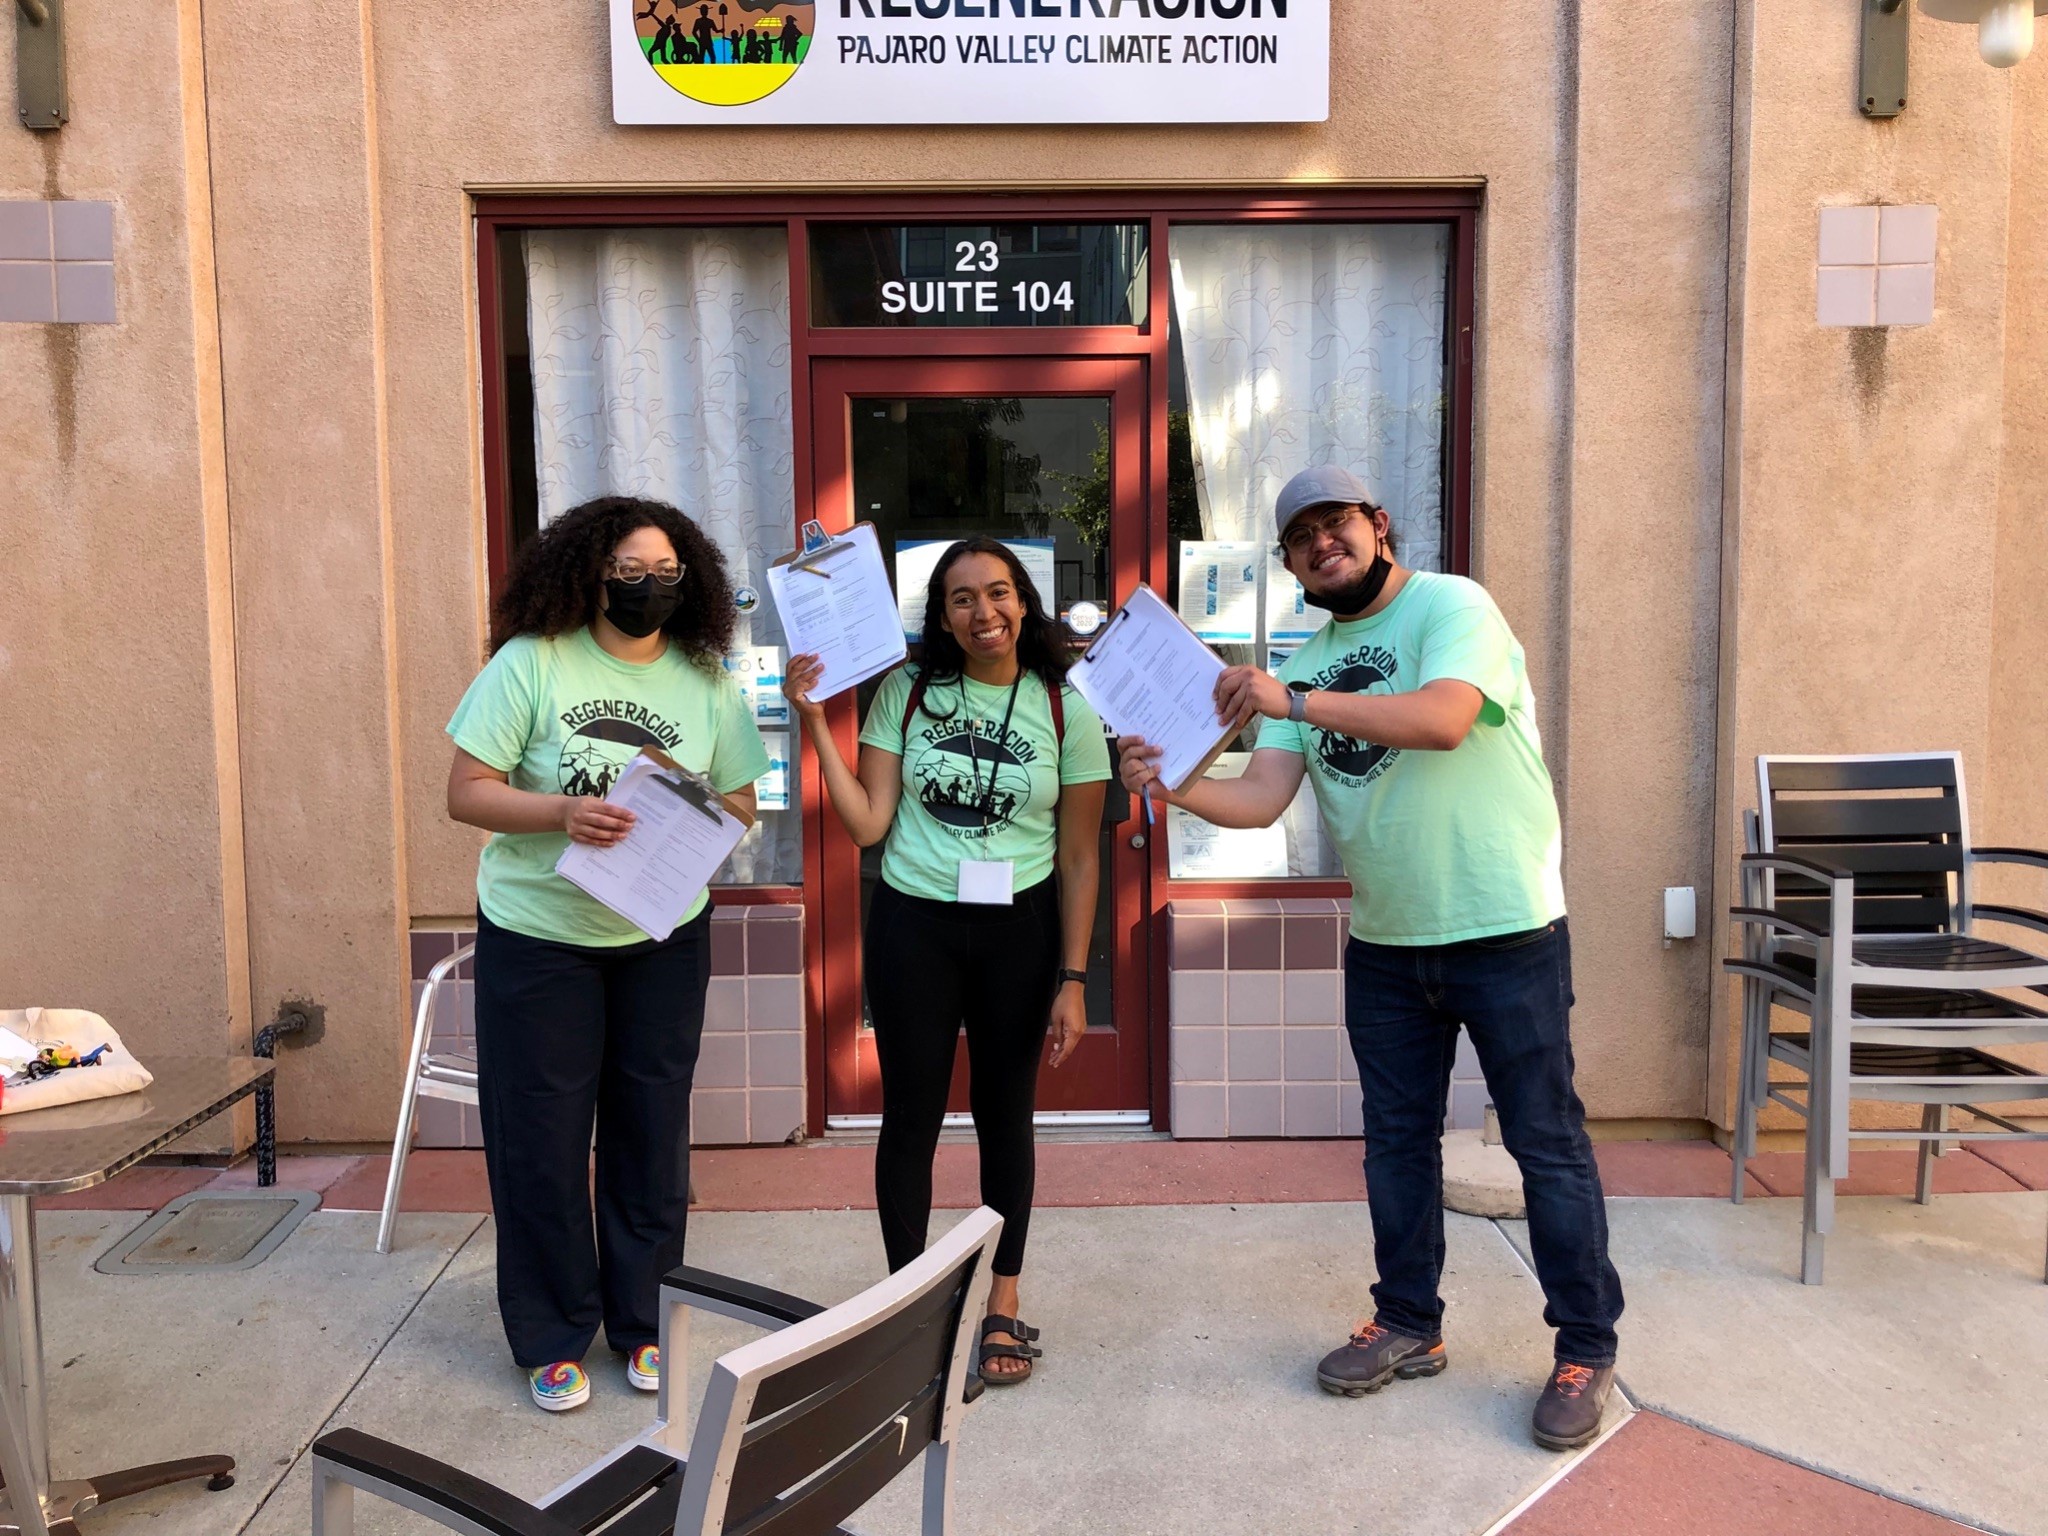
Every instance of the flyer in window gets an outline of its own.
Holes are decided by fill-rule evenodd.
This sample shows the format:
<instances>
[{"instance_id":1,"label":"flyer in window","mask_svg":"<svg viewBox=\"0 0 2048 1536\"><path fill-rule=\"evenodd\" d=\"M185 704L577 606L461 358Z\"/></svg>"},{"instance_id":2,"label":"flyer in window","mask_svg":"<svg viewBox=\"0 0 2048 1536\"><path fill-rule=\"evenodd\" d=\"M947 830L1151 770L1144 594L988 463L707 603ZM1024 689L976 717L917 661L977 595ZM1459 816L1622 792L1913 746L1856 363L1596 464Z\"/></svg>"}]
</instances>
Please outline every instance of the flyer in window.
<instances>
[{"instance_id":1,"label":"flyer in window","mask_svg":"<svg viewBox=\"0 0 2048 1536\"><path fill-rule=\"evenodd\" d=\"M1169 871L1172 878L1232 879L1282 877L1288 875L1287 834L1283 823L1261 828L1220 828L1176 805L1168 805ZM1250 761L1250 752L1220 753L1210 770L1210 777L1230 778L1239 776Z\"/></svg>"},{"instance_id":2,"label":"flyer in window","mask_svg":"<svg viewBox=\"0 0 2048 1536\"><path fill-rule=\"evenodd\" d=\"M724 656L723 665L739 684L757 726L787 726L790 722L790 705L781 691L784 673L784 653L778 646L737 645Z\"/></svg>"},{"instance_id":3,"label":"flyer in window","mask_svg":"<svg viewBox=\"0 0 2048 1536\"><path fill-rule=\"evenodd\" d=\"M769 768L755 783L757 809L762 812L785 811L791 809L791 733L779 730L762 730L760 736L769 758Z\"/></svg>"},{"instance_id":4,"label":"flyer in window","mask_svg":"<svg viewBox=\"0 0 2048 1536\"><path fill-rule=\"evenodd\" d=\"M942 553L955 542L954 538L918 540L896 540L894 557L896 593L905 640L912 643L920 642L930 578ZM1000 541L1016 555L1039 594L1042 605L1049 614L1057 610L1055 540L1049 539L1008 539Z\"/></svg>"},{"instance_id":5,"label":"flyer in window","mask_svg":"<svg viewBox=\"0 0 2048 1536\"><path fill-rule=\"evenodd\" d=\"M1261 546L1252 541L1181 541L1179 617L1206 642L1250 644L1257 638L1259 575L1263 560Z\"/></svg>"},{"instance_id":6,"label":"flyer in window","mask_svg":"<svg viewBox=\"0 0 2048 1536\"><path fill-rule=\"evenodd\" d=\"M1266 639L1270 645L1296 647L1318 632L1331 616L1328 610L1307 604L1303 587L1271 549L1266 551Z\"/></svg>"}]
</instances>

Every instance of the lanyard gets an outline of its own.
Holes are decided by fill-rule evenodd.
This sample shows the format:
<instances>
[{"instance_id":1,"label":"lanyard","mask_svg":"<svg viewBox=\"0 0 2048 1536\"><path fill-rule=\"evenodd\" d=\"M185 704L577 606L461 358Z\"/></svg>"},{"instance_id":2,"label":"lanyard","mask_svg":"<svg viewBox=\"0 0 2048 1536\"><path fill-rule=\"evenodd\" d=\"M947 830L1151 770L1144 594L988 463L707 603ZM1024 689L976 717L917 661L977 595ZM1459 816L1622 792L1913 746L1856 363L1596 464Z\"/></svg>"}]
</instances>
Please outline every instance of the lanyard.
<instances>
[{"instance_id":1,"label":"lanyard","mask_svg":"<svg viewBox=\"0 0 2048 1536\"><path fill-rule=\"evenodd\" d=\"M977 717L969 713L968 724L968 744L973 776L976 808L982 813L984 827L993 819L993 803L999 764L992 763L988 789L983 792L976 744L978 733L974 728ZM998 733L998 745L1006 742L1023 672L1021 665L1012 686L1008 702ZM961 680L961 694L963 713L968 713L968 703L965 688L966 677L963 672Z\"/></svg>"}]
</instances>

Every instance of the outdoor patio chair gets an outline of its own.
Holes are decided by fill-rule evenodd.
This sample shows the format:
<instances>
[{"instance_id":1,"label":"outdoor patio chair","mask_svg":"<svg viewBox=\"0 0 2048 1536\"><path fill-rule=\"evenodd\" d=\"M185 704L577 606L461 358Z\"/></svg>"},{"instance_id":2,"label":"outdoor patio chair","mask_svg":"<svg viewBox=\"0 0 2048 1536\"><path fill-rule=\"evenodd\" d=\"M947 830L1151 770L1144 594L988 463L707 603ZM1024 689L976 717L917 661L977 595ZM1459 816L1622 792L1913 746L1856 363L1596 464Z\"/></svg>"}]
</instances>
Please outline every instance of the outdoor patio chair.
<instances>
[{"instance_id":1,"label":"outdoor patio chair","mask_svg":"<svg viewBox=\"0 0 2048 1536\"><path fill-rule=\"evenodd\" d=\"M950 1528L954 1442L968 1400L969 1366L991 1279L988 1263L1003 1222L986 1206L969 1215L911 1265L830 1310L788 1295L683 1267L666 1278L662 1294L663 1385L653 1428L562 1485L537 1506L425 1455L351 1428L330 1432L312 1446L313 1536L352 1536L353 1493L360 1488L470 1536L581 1536L602 1528L606 1536L723 1536L846 1536L842 1521L924 1457L923 1536L940 1536ZM779 1330L714 1361L693 1436L670 1414L669 1381L687 1362L686 1308L694 1306Z\"/></svg>"},{"instance_id":2,"label":"outdoor patio chair","mask_svg":"<svg viewBox=\"0 0 2048 1536\"><path fill-rule=\"evenodd\" d=\"M2048 853L2008 848L1970 849L1960 754L1949 752L1891 756L1759 757L1759 810L1746 816L1740 904L1730 912L1743 931L1742 955L1723 964L1744 980L1731 1196L1739 1203L1762 1104L1775 1101L1807 1120L1801 1279L1821 1284L1825 1234L1833 1229L1834 1181L1846 1175L1852 1139L1913 1139L1921 1143L1916 1199L1931 1199L1934 1156L1945 1141L2048 1140L1980 1106L2048 1097L2048 1077L1987 1048L2048 1041L2048 1011L1994 989L2048 991L2048 959L1975 933L1980 918L2048 932L2048 913L1974 901L1971 877L1980 863L2007 862L2048 869ZM1921 1105L1919 1129L1851 1129L1849 1103L1858 1098ZM1780 1033L1770 1028L1774 1006L1806 1015L1805 1031ZM1948 1117L1961 1107L1990 1129L1955 1130ZM1804 1081L1771 1082L1771 1062L1789 1065Z\"/></svg>"},{"instance_id":3,"label":"outdoor patio chair","mask_svg":"<svg viewBox=\"0 0 2048 1536\"><path fill-rule=\"evenodd\" d=\"M440 1098L474 1107L479 1103L475 1053L430 1051L435 1009L443 988L474 953L474 944L462 946L433 966L419 1000L376 1242L378 1254L390 1254L419 1097Z\"/></svg>"}]
</instances>

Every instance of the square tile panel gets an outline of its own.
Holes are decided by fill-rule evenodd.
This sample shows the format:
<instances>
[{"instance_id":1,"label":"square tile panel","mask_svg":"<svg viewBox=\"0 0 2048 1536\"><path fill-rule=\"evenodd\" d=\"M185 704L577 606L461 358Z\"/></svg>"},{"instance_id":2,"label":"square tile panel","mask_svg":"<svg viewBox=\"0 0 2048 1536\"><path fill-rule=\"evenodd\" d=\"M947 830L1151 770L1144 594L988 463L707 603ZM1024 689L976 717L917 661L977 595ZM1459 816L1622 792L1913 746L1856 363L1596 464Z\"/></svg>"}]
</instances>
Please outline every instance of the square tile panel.
<instances>
[{"instance_id":1,"label":"square tile panel","mask_svg":"<svg viewBox=\"0 0 2048 1536\"><path fill-rule=\"evenodd\" d=\"M1234 1083L1258 1081L1279 1081L1283 1075L1284 1053L1284 1031L1275 1027L1252 1027L1232 1026L1227 1032L1227 1066L1229 1080Z\"/></svg>"},{"instance_id":2,"label":"square tile panel","mask_svg":"<svg viewBox=\"0 0 2048 1536\"><path fill-rule=\"evenodd\" d=\"M711 971L714 977L739 976L746 973L745 924L743 909L721 908L714 910L710 931Z\"/></svg>"},{"instance_id":3,"label":"square tile panel","mask_svg":"<svg viewBox=\"0 0 2048 1536\"><path fill-rule=\"evenodd\" d=\"M1176 970L1169 973L1169 1021L1172 1027L1221 1025L1226 1022L1226 973L1222 971L1194 971Z\"/></svg>"},{"instance_id":4,"label":"square tile panel","mask_svg":"<svg viewBox=\"0 0 2048 1536\"><path fill-rule=\"evenodd\" d=\"M700 1090L692 1094L690 1138L692 1145L741 1145L747 1142L747 1094L745 1090Z\"/></svg>"},{"instance_id":5,"label":"square tile panel","mask_svg":"<svg viewBox=\"0 0 2048 1536\"><path fill-rule=\"evenodd\" d=\"M753 1088L801 1088L804 1081L804 1037L800 1031L781 1031L763 1032L750 1030L745 1037L748 1051L747 1084Z\"/></svg>"},{"instance_id":6,"label":"square tile panel","mask_svg":"<svg viewBox=\"0 0 2048 1536\"><path fill-rule=\"evenodd\" d=\"M0 260L0 322L47 323L56 320L55 267L47 261L20 261Z\"/></svg>"},{"instance_id":7,"label":"square tile panel","mask_svg":"<svg viewBox=\"0 0 2048 1536\"><path fill-rule=\"evenodd\" d=\"M116 319L114 270L111 263L81 262L60 262L56 265L57 319L66 323L113 323Z\"/></svg>"},{"instance_id":8,"label":"square tile panel","mask_svg":"<svg viewBox=\"0 0 2048 1536\"><path fill-rule=\"evenodd\" d=\"M1185 916L1175 912L1170 918L1170 963L1175 970L1222 970L1225 964L1225 920L1219 916Z\"/></svg>"},{"instance_id":9,"label":"square tile panel","mask_svg":"<svg viewBox=\"0 0 2048 1536\"><path fill-rule=\"evenodd\" d=\"M801 1088L755 1088L748 1091L749 1140L757 1144L779 1144L788 1140L791 1134L803 1126L805 1115L803 1095Z\"/></svg>"},{"instance_id":10,"label":"square tile panel","mask_svg":"<svg viewBox=\"0 0 2048 1536\"><path fill-rule=\"evenodd\" d=\"M1334 1025L1341 1022L1343 1013L1341 975L1333 970L1289 971L1285 974L1284 1019L1289 1024Z\"/></svg>"},{"instance_id":11,"label":"square tile panel","mask_svg":"<svg viewBox=\"0 0 2048 1536\"><path fill-rule=\"evenodd\" d=\"M1851 206L1847 207L1824 207L1819 210L1819 263L1824 266L1874 264L1878 259L1879 210L1873 206Z\"/></svg>"},{"instance_id":12,"label":"square tile panel","mask_svg":"<svg viewBox=\"0 0 2048 1536\"><path fill-rule=\"evenodd\" d=\"M1276 915L1239 916L1234 911L1227 921L1228 965L1232 971L1253 970L1278 970L1283 962L1283 919Z\"/></svg>"},{"instance_id":13,"label":"square tile panel","mask_svg":"<svg viewBox=\"0 0 2048 1536\"><path fill-rule=\"evenodd\" d=\"M1339 1123L1339 1134L1348 1137L1362 1136L1362 1120L1363 1108L1360 1093L1354 1081L1340 1086Z\"/></svg>"},{"instance_id":14,"label":"square tile panel","mask_svg":"<svg viewBox=\"0 0 2048 1536\"><path fill-rule=\"evenodd\" d=\"M1285 1136L1329 1138L1341 1134L1341 1115L1340 1102L1343 1092L1336 1083L1315 1083L1303 1084L1289 1082L1283 1089L1283 1127Z\"/></svg>"},{"instance_id":15,"label":"square tile panel","mask_svg":"<svg viewBox=\"0 0 2048 1536\"><path fill-rule=\"evenodd\" d=\"M1455 1081L1451 1084L1449 1118L1450 1129L1458 1130L1482 1129L1489 1099L1483 1083Z\"/></svg>"},{"instance_id":16,"label":"square tile panel","mask_svg":"<svg viewBox=\"0 0 2048 1536\"><path fill-rule=\"evenodd\" d=\"M706 1033L744 1030L746 1026L746 981L739 977L712 976L707 987L704 1026Z\"/></svg>"},{"instance_id":17,"label":"square tile panel","mask_svg":"<svg viewBox=\"0 0 2048 1536\"><path fill-rule=\"evenodd\" d=\"M50 211L50 205L44 201L0 200L0 260L49 260L53 254Z\"/></svg>"},{"instance_id":18,"label":"square tile panel","mask_svg":"<svg viewBox=\"0 0 2048 1536\"><path fill-rule=\"evenodd\" d=\"M112 203L96 201L59 201L50 205L55 259L62 261L110 262L114 259L113 208Z\"/></svg>"},{"instance_id":19,"label":"square tile panel","mask_svg":"<svg viewBox=\"0 0 2048 1536\"><path fill-rule=\"evenodd\" d=\"M1198 1084L1180 1083L1172 1088L1172 1134L1177 1139L1212 1139L1224 1137L1227 1128L1226 1089L1222 1084Z\"/></svg>"},{"instance_id":20,"label":"square tile panel","mask_svg":"<svg viewBox=\"0 0 2048 1536\"><path fill-rule=\"evenodd\" d=\"M754 908L746 922L747 942L747 971L750 976L799 976L803 970L803 931L800 917L766 916L770 909Z\"/></svg>"},{"instance_id":21,"label":"square tile panel","mask_svg":"<svg viewBox=\"0 0 2048 1536\"><path fill-rule=\"evenodd\" d=\"M695 1074L695 1083L699 1089L741 1088L747 1086L747 1035L740 1033L708 1033L703 1036Z\"/></svg>"},{"instance_id":22,"label":"square tile panel","mask_svg":"<svg viewBox=\"0 0 2048 1536\"><path fill-rule=\"evenodd\" d=\"M784 1030L802 1030L804 1023L803 979L799 976L762 977L750 975L746 982L748 997L747 1021L749 1029Z\"/></svg>"},{"instance_id":23,"label":"square tile panel","mask_svg":"<svg viewBox=\"0 0 2048 1536\"><path fill-rule=\"evenodd\" d=\"M1175 1025L1170 1030L1170 1068L1173 1081L1222 1081L1226 1075L1226 1029Z\"/></svg>"},{"instance_id":24,"label":"square tile panel","mask_svg":"<svg viewBox=\"0 0 2048 1536\"><path fill-rule=\"evenodd\" d=\"M1885 205L1879 211L1879 225L1877 261L1882 264L1910 264L1931 265L1936 261L1938 209L1934 204Z\"/></svg>"},{"instance_id":25,"label":"square tile panel","mask_svg":"<svg viewBox=\"0 0 2048 1536\"><path fill-rule=\"evenodd\" d=\"M1887 326L1914 326L1932 324L1935 311L1935 266L1928 264L1907 266L1882 266L1877 269L1876 323Z\"/></svg>"},{"instance_id":26,"label":"square tile panel","mask_svg":"<svg viewBox=\"0 0 2048 1536\"><path fill-rule=\"evenodd\" d=\"M1326 1025L1322 1027L1290 1027L1285 1029L1284 1076L1290 1082L1334 1082L1338 1080L1340 1057L1348 1048L1335 1026Z\"/></svg>"},{"instance_id":27,"label":"square tile panel","mask_svg":"<svg viewBox=\"0 0 2048 1536\"><path fill-rule=\"evenodd\" d=\"M1284 1131L1283 1090L1279 1083L1233 1083L1228 1088L1228 1132L1231 1137L1280 1137Z\"/></svg>"},{"instance_id":28,"label":"square tile panel","mask_svg":"<svg viewBox=\"0 0 2048 1536\"><path fill-rule=\"evenodd\" d=\"M1869 326L1876 324L1876 267L1867 265L1852 266L1823 266L1817 269L1817 324L1826 327L1846 327Z\"/></svg>"},{"instance_id":29,"label":"square tile panel","mask_svg":"<svg viewBox=\"0 0 2048 1536\"><path fill-rule=\"evenodd\" d=\"M1228 1022L1233 1026L1280 1024L1284 1018L1283 973L1277 970L1266 971L1232 971L1227 974Z\"/></svg>"}]
</instances>

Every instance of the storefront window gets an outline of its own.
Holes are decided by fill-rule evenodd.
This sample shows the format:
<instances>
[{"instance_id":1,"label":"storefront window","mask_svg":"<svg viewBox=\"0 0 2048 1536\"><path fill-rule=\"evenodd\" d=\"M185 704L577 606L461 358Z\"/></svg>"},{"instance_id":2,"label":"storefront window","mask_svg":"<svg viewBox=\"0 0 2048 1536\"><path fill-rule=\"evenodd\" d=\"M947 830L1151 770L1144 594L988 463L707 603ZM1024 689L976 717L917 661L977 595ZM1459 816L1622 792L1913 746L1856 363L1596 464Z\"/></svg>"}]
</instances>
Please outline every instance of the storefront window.
<instances>
[{"instance_id":1,"label":"storefront window","mask_svg":"<svg viewBox=\"0 0 2048 1536\"><path fill-rule=\"evenodd\" d=\"M1200 534L1169 530L1168 586L1227 660L1277 668L1327 617L1299 600L1299 590L1271 556L1273 500L1287 479L1305 467L1336 462L1360 475L1390 511L1402 564L1441 571L1448 542L1445 517L1445 346L1450 227L1442 224L1283 224L1176 225L1169 234L1173 308L1170 447L1184 419L1188 451L1169 454L1169 505L1193 501ZM1223 832L1175 812L1168 868L1175 878L1337 877L1343 874L1306 786L1280 827L1264 833ZM1227 755L1218 771L1240 770L1246 758ZM1254 732L1236 744L1248 755Z\"/></svg>"},{"instance_id":2,"label":"storefront window","mask_svg":"<svg viewBox=\"0 0 2048 1536\"><path fill-rule=\"evenodd\" d=\"M837 327L1035 327L1141 325L1146 319L1148 288L1145 224L908 225L819 223L811 226L811 304L814 325Z\"/></svg>"},{"instance_id":3,"label":"storefront window","mask_svg":"<svg viewBox=\"0 0 2048 1536\"><path fill-rule=\"evenodd\" d=\"M786 645L771 604L765 600L767 567L795 544L787 240L783 228L667 228L524 231L516 276L524 277L528 366L532 403L534 527L594 496L623 493L671 502L697 521L724 553L741 608L729 665L746 688L775 768L756 786L762 813L727 865L721 883L794 883L802 878L802 841L793 727L778 689Z\"/></svg>"}]
</instances>

